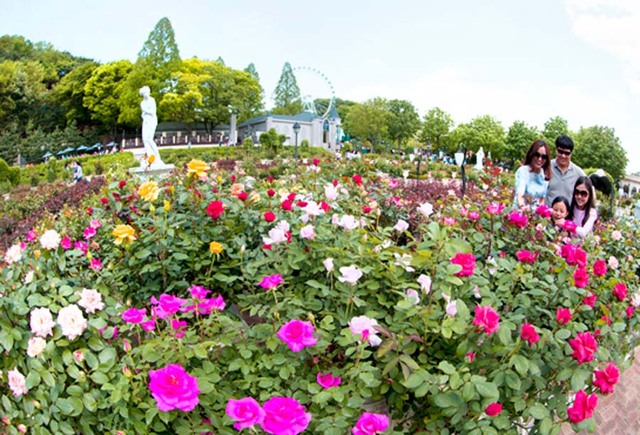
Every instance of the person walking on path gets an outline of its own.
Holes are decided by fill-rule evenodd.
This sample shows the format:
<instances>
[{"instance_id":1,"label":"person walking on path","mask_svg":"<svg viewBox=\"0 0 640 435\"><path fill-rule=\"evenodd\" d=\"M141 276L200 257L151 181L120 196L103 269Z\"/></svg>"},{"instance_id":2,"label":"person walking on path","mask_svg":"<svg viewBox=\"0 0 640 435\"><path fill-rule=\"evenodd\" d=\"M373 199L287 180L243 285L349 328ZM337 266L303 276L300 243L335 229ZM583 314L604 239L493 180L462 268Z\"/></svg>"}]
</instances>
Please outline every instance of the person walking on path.
<instances>
[{"instance_id":1,"label":"person walking on path","mask_svg":"<svg viewBox=\"0 0 640 435\"><path fill-rule=\"evenodd\" d=\"M574 142L568 135L562 134L556 138L555 144L556 146L556 158L551 161L551 170L552 174L546 194L545 199L545 204L550 207L554 199L559 196L563 196L567 198L573 198L573 191L576 180L580 177L585 175L584 171L577 165L571 162L571 157L574 147Z\"/></svg>"}]
</instances>

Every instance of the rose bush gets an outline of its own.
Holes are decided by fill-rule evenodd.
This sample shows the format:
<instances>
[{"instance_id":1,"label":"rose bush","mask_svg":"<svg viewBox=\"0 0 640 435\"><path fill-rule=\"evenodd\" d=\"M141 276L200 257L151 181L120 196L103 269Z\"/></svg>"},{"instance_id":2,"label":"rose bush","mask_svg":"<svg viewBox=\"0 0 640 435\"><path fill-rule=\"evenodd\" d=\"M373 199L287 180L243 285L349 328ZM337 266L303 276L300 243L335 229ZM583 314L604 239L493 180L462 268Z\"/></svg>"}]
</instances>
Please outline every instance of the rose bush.
<instances>
[{"instance_id":1,"label":"rose bush","mask_svg":"<svg viewBox=\"0 0 640 435\"><path fill-rule=\"evenodd\" d=\"M133 179L114 181L90 204L91 211L44 219L8 251L1 281L0 316L3 378L2 399L3 429L15 434L20 423L38 433L233 433L248 426L270 433L443 433L515 433L522 425L546 433L557 433L563 420L572 422L576 429L592 429L598 393L609 393L617 381L616 373L628 367L638 325L638 248L631 242L640 236L637 227L621 221L599 229L595 237L580 241L552 228L545 213L524 214L506 209L511 191L489 181L469 189L472 196L462 203L456 199L456 183L426 181L424 191L412 180L398 180L377 171L377 162L363 160L341 164L331 161L305 165L282 164L283 177L247 175L241 167L229 172L198 161L174 176L145 185ZM46 232L46 249L39 241ZM613 231L624 235L614 241Z\"/></svg>"}]
</instances>

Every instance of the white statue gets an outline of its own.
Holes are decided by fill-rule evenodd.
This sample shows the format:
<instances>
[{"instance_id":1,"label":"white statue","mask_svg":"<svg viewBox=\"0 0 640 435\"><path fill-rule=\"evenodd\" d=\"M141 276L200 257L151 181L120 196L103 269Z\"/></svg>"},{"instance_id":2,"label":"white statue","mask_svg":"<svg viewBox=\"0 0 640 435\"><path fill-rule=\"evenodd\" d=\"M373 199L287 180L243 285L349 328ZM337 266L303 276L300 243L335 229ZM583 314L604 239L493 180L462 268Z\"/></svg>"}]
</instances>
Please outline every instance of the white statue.
<instances>
[{"instance_id":1,"label":"white statue","mask_svg":"<svg viewBox=\"0 0 640 435\"><path fill-rule=\"evenodd\" d=\"M144 86L139 90L139 94L143 97L141 104L143 124L142 125L142 140L146 152L147 160L152 156L154 156L152 163L153 166L157 166L164 165L160 157L157 145L154 140L154 136L157 125L156 104L155 99L150 94L150 89L148 86Z\"/></svg>"},{"instance_id":2,"label":"white statue","mask_svg":"<svg viewBox=\"0 0 640 435\"><path fill-rule=\"evenodd\" d=\"M483 163L485 155L484 152L483 147L480 147L480 148L476 155L476 161L475 170L480 171L483 169Z\"/></svg>"}]
</instances>

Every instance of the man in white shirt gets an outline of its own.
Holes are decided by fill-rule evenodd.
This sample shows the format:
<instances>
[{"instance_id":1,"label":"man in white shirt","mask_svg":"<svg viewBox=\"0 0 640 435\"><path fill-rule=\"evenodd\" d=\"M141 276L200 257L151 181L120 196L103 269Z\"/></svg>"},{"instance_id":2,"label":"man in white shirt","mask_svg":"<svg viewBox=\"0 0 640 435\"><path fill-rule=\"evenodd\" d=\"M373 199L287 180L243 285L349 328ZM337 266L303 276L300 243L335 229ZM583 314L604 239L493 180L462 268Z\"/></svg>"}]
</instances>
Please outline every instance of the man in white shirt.
<instances>
[{"instance_id":1,"label":"man in white shirt","mask_svg":"<svg viewBox=\"0 0 640 435\"><path fill-rule=\"evenodd\" d=\"M577 165L571 162L571 157L574 147L573 141L567 134L562 134L556 138L555 144L556 146L556 158L551 161L551 169L552 175L550 180L545 198L545 204L550 207L553 200L559 196L565 196L571 203L573 190L576 180L581 176L585 176L584 171Z\"/></svg>"}]
</instances>

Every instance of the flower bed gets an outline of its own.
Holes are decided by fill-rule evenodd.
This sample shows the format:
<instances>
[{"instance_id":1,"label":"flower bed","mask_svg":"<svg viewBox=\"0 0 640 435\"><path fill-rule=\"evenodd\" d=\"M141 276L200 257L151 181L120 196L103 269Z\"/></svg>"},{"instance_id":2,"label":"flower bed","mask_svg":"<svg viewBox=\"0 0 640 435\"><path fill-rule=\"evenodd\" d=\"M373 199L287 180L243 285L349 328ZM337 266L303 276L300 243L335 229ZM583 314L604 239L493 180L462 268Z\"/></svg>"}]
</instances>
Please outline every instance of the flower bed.
<instances>
[{"instance_id":1,"label":"flower bed","mask_svg":"<svg viewBox=\"0 0 640 435\"><path fill-rule=\"evenodd\" d=\"M37 433L232 433L249 427L269 433L516 433L519 426L531 426L543 433L558 433L562 421L571 421L577 429L592 428L597 395L614 391L619 371L628 367L638 321L635 309L639 304L636 239L639 231L622 222L582 242L550 228L545 208L526 216L503 209L511 194L496 184L470 187L472 197L460 204L453 184L400 182L375 171L374 163L316 162L298 167L290 162L281 177L260 179L213 169L203 162L191 162L185 172L159 182L113 181L92 206L91 214L73 215L43 222L5 254L0 317L3 358L2 422L9 433L30 429Z\"/></svg>"}]
</instances>

